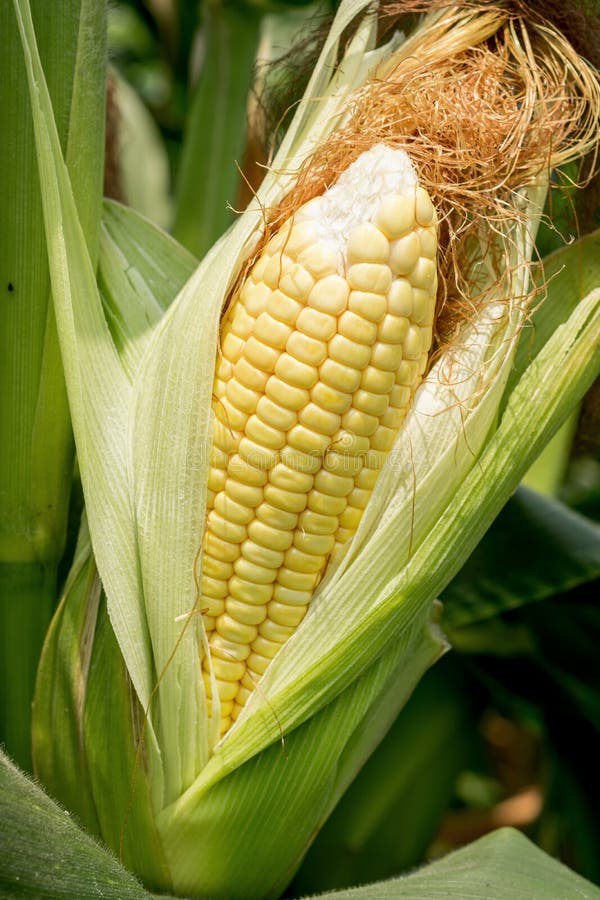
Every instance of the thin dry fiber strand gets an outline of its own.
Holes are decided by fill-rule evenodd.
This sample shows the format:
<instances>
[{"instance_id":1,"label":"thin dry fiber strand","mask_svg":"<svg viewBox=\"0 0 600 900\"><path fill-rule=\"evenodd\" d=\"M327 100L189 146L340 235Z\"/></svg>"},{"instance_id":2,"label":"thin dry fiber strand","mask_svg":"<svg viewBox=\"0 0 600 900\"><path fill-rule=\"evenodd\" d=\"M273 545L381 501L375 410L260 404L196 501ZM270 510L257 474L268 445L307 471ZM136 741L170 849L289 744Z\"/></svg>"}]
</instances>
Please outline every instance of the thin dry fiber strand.
<instances>
[{"instance_id":1,"label":"thin dry fiber strand","mask_svg":"<svg viewBox=\"0 0 600 900\"><path fill-rule=\"evenodd\" d=\"M305 202L324 191L364 151L380 141L408 152L436 207L441 221L437 331L437 344L450 342L460 322L472 316L489 294L510 296L513 224L525 217L522 190L555 167L596 150L600 116L600 86L596 72L549 22L535 16L531 21L516 11L489 4L465 3L441 11L427 29L417 32L371 81L353 95L344 126L335 132L317 149L299 173L295 187L268 216L267 239ZM496 281L492 286L477 284L482 254L492 264ZM423 3L405 2L384 8L386 18L420 9ZM489 243L478 252L473 252L486 232Z\"/></svg>"}]
</instances>

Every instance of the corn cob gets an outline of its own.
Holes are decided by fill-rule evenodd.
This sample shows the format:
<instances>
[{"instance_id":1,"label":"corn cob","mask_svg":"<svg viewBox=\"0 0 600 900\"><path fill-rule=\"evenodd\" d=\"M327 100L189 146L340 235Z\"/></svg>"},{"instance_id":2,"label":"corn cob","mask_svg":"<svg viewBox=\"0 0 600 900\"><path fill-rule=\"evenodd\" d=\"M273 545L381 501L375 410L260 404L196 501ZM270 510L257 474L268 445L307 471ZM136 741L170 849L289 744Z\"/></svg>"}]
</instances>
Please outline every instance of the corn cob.
<instances>
[{"instance_id":1,"label":"corn cob","mask_svg":"<svg viewBox=\"0 0 600 900\"><path fill-rule=\"evenodd\" d=\"M431 344L437 282L437 227L434 206L418 180L407 154L378 144L358 158L329 190L301 207L267 244L224 316L213 394L214 428L210 467L207 522L203 546L201 608L211 654L202 665L210 712L213 684L218 688L222 734L235 720L272 658L301 622L330 557L353 537L381 468L401 426L426 365Z\"/></svg>"}]
</instances>

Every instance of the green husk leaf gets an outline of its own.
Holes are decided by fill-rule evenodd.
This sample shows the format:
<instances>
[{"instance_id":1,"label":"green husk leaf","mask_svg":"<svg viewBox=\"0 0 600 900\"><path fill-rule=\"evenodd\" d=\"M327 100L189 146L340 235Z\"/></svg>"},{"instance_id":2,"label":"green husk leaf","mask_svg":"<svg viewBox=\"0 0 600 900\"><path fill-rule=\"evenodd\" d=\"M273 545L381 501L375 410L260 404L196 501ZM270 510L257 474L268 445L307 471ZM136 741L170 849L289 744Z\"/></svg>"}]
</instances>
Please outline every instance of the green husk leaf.
<instances>
[{"instance_id":1,"label":"green husk leaf","mask_svg":"<svg viewBox=\"0 0 600 900\"><path fill-rule=\"evenodd\" d=\"M91 551L87 524L84 517L72 566L64 590L64 597L53 619L44 644L38 671L32 716L32 741L36 775L50 792L59 799L93 834L101 834L93 798L87 760L84 749L83 722L86 689L101 588Z\"/></svg>"},{"instance_id":2,"label":"green husk leaf","mask_svg":"<svg viewBox=\"0 0 600 900\"><path fill-rule=\"evenodd\" d=\"M102 744L95 743L93 771L90 777L84 737L84 714L88 733L116 734L111 722L97 720L108 711L102 705L102 695L90 704L87 692L98 617L106 634L106 610L91 549L86 521L84 515L76 554L60 606L47 636L38 674L33 721L34 754L37 776L65 806L75 813L94 835L103 833L97 817L105 806L105 785L110 784L111 801L119 791L128 798L136 767L135 759L130 750L140 738L140 726L134 715L136 704L132 700L130 722L123 716L126 765L120 779L116 778L117 756ZM177 290L193 270L195 262L188 252L165 233L133 211L110 201L105 201L99 256L99 280L108 319L124 364L132 378L152 332ZM120 708L121 698L129 695L130 686L122 671L122 661L115 643L104 637L106 664L117 673L113 679L96 664L92 675L102 685L110 684L109 714ZM112 816L109 829L115 847L120 842L120 828L127 817L122 807L120 817ZM132 808L127 816L139 835L142 827L136 807ZM154 848L147 861L160 858L160 853ZM145 778L139 770L135 778Z\"/></svg>"},{"instance_id":3,"label":"green husk leaf","mask_svg":"<svg viewBox=\"0 0 600 900\"><path fill-rule=\"evenodd\" d=\"M366 758L383 737L421 675L445 648L440 635L428 625L422 610L409 627L349 687L292 732L276 722L281 708L272 706L268 712L277 729L279 739L240 766L226 757L218 778L210 778L211 762L205 770L207 775L158 816L158 825L167 856L171 860L175 892L190 894L199 883L207 896L226 896L236 900L278 896L291 877L311 837L323 823Z\"/></svg>"},{"instance_id":4,"label":"green husk leaf","mask_svg":"<svg viewBox=\"0 0 600 900\"><path fill-rule=\"evenodd\" d=\"M534 283L545 283L545 298L524 325L520 337L514 365L507 385L506 398L511 393L526 368L535 358L559 325L565 322L581 300L600 284L600 229L550 254L543 262L542 271L534 275Z\"/></svg>"}]
</instances>

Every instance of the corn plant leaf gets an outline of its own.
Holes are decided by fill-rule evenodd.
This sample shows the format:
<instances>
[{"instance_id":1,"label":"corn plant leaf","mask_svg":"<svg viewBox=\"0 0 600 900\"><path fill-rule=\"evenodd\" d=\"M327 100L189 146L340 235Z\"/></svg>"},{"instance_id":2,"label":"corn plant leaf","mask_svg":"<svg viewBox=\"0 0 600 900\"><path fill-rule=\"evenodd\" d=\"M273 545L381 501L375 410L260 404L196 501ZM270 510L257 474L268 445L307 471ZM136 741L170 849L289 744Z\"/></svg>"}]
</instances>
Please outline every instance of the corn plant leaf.
<instances>
[{"instance_id":1,"label":"corn plant leaf","mask_svg":"<svg viewBox=\"0 0 600 900\"><path fill-rule=\"evenodd\" d=\"M29 716L39 650L55 603L58 564L64 549L73 463L73 437L52 300L27 79L12 3L1 3L0 28L4 44L0 67L0 191L2 214L0 229L0 384L0 417L2 436L0 451L0 678L0 738L23 766L30 766ZM56 111L59 137L69 166L78 211L91 255L95 259L100 216L104 139L104 70L106 47L104 38L105 4L86 0L66 0L57 8L37 2L34 9L42 54Z\"/></svg>"},{"instance_id":2,"label":"corn plant leaf","mask_svg":"<svg viewBox=\"0 0 600 900\"><path fill-rule=\"evenodd\" d=\"M80 469L96 556L109 594L115 598L111 614L116 633L138 695L147 705L152 690L153 664L144 609L128 483L127 438L128 430L128 399L132 388L107 326L93 268L77 213L70 183L57 136L52 107L37 47L28 0L14 0L29 84L54 302Z\"/></svg>"},{"instance_id":3,"label":"corn plant leaf","mask_svg":"<svg viewBox=\"0 0 600 900\"><path fill-rule=\"evenodd\" d=\"M441 596L445 606L443 622L449 627L471 624L496 615L504 611L566 591L580 584L600 577L600 527L558 501L543 496L522 486L503 510L475 551Z\"/></svg>"},{"instance_id":4,"label":"corn plant leaf","mask_svg":"<svg viewBox=\"0 0 600 900\"><path fill-rule=\"evenodd\" d=\"M155 120L139 94L114 67L109 67L109 78L113 86L112 99L116 106L118 118L116 157L119 163L118 178L123 197L129 206L162 228L168 228L172 219L170 183L170 165L165 141Z\"/></svg>"},{"instance_id":5,"label":"corn plant leaf","mask_svg":"<svg viewBox=\"0 0 600 900\"><path fill-rule=\"evenodd\" d=\"M111 855L80 829L69 813L62 809L12 764L0 750L0 896L4 898L29 897L52 897L58 900L87 900L93 898L113 898L117 900L146 900L150 895Z\"/></svg>"},{"instance_id":6,"label":"corn plant leaf","mask_svg":"<svg viewBox=\"0 0 600 900\"><path fill-rule=\"evenodd\" d=\"M100 830L93 799L86 755L82 752L85 699L92 645L91 641L95 628L101 589L89 542L89 535L84 517L73 562L64 590L64 596L54 617L44 643L39 665L32 716L32 741L36 775L53 795L61 797L61 802L96 835Z\"/></svg>"},{"instance_id":7,"label":"corn plant leaf","mask_svg":"<svg viewBox=\"0 0 600 900\"><path fill-rule=\"evenodd\" d=\"M191 100L190 111L185 127L177 190L177 205L173 234L191 251L201 258L231 223L240 178L238 166L242 166L247 127L246 116L248 95L251 88L260 34L261 14L256 8L225 4L203 6L203 34L205 51L202 68Z\"/></svg>"},{"instance_id":8,"label":"corn plant leaf","mask_svg":"<svg viewBox=\"0 0 600 900\"><path fill-rule=\"evenodd\" d=\"M514 829L502 828L406 877L357 888L318 895L321 900L358 900L376 897L380 900L435 900L443 898L482 900L514 900L527 897L531 900L554 900L558 897L580 898L584 900L595 900L600 897L600 889L555 860L536 847L522 834Z\"/></svg>"},{"instance_id":9,"label":"corn plant leaf","mask_svg":"<svg viewBox=\"0 0 600 900\"><path fill-rule=\"evenodd\" d=\"M193 256L165 232L131 209L112 201L105 201L100 239L98 283L106 317L115 345L132 381L155 326L193 271L197 263Z\"/></svg>"}]
</instances>

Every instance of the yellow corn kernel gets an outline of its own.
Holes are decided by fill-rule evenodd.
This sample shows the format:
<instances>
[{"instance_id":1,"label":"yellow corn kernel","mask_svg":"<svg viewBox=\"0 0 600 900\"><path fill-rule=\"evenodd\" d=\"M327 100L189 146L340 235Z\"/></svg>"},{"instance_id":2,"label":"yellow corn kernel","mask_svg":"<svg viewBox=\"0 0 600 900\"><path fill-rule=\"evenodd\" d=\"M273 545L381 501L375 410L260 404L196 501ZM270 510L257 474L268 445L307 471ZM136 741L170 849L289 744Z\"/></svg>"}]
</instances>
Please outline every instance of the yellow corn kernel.
<instances>
[{"instance_id":1,"label":"yellow corn kernel","mask_svg":"<svg viewBox=\"0 0 600 900\"><path fill-rule=\"evenodd\" d=\"M227 640L233 643L250 644L258 634L256 626L247 625L237 621L225 612L216 620L216 629L219 634ZM232 696L235 697L235 691ZM229 697L224 699L230 699Z\"/></svg>"},{"instance_id":2,"label":"yellow corn kernel","mask_svg":"<svg viewBox=\"0 0 600 900\"><path fill-rule=\"evenodd\" d=\"M378 394L360 389L355 392L352 398L352 406L354 409L373 416L380 417L386 412L390 403L390 398L388 394Z\"/></svg>"},{"instance_id":3,"label":"yellow corn kernel","mask_svg":"<svg viewBox=\"0 0 600 900\"><path fill-rule=\"evenodd\" d=\"M333 473L341 476L350 477L354 476L363 469L364 462L361 454L352 455L331 450L327 454L324 461L324 469L329 473Z\"/></svg>"},{"instance_id":4,"label":"yellow corn kernel","mask_svg":"<svg viewBox=\"0 0 600 900\"><path fill-rule=\"evenodd\" d=\"M314 285L314 280L303 265L295 264L284 271L279 281L279 285L282 291L292 298L301 301L305 302L308 295Z\"/></svg>"},{"instance_id":5,"label":"yellow corn kernel","mask_svg":"<svg viewBox=\"0 0 600 900\"><path fill-rule=\"evenodd\" d=\"M203 574L200 587L202 595L211 598L221 599L227 596L227 583L220 579L216 579Z\"/></svg>"},{"instance_id":6,"label":"yellow corn kernel","mask_svg":"<svg viewBox=\"0 0 600 900\"><path fill-rule=\"evenodd\" d=\"M288 491L277 487L272 484L268 484L265 488L264 493L265 500L274 507L293 513L301 513L306 506L307 500L306 493L302 492Z\"/></svg>"},{"instance_id":7,"label":"yellow corn kernel","mask_svg":"<svg viewBox=\"0 0 600 900\"><path fill-rule=\"evenodd\" d=\"M349 433L362 436L369 436L373 434L377 428L379 423L378 417L370 415L362 411L351 407L342 418L342 427Z\"/></svg>"},{"instance_id":8,"label":"yellow corn kernel","mask_svg":"<svg viewBox=\"0 0 600 900\"><path fill-rule=\"evenodd\" d=\"M282 645L294 632L296 627L278 624L267 618L259 627L259 634L273 641L277 641Z\"/></svg>"},{"instance_id":9,"label":"yellow corn kernel","mask_svg":"<svg viewBox=\"0 0 600 900\"><path fill-rule=\"evenodd\" d=\"M308 492L314 484L314 478L312 475L291 469L283 463L279 463L269 472L269 480L271 484L286 491L304 493Z\"/></svg>"},{"instance_id":10,"label":"yellow corn kernel","mask_svg":"<svg viewBox=\"0 0 600 900\"><path fill-rule=\"evenodd\" d=\"M294 537L290 533L283 531L283 532L257 519L255 519L248 527L248 535L250 539L263 546L277 550L287 550L292 543Z\"/></svg>"},{"instance_id":11,"label":"yellow corn kernel","mask_svg":"<svg viewBox=\"0 0 600 900\"><path fill-rule=\"evenodd\" d=\"M228 581L228 589L230 597L248 604L257 605L261 606L269 600L272 595L273 589L273 584L258 584L253 581L248 581L234 574Z\"/></svg>"},{"instance_id":12,"label":"yellow corn kernel","mask_svg":"<svg viewBox=\"0 0 600 900\"><path fill-rule=\"evenodd\" d=\"M361 291L352 291L349 296L348 303L348 309L368 321L375 323L381 322L389 308L388 300L385 295ZM390 293L394 290L394 284L390 289Z\"/></svg>"},{"instance_id":13,"label":"yellow corn kernel","mask_svg":"<svg viewBox=\"0 0 600 900\"><path fill-rule=\"evenodd\" d=\"M267 310L274 319L278 320L287 325L294 326L298 316L303 307L301 303L288 296L279 290L275 290L271 295L267 305Z\"/></svg>"},{"instance_id":14,"label":"yellow corn kernel","mask_svg":"<svg viewBox=\"0 0 600 900\"><path fill-rule=\"evenodd\" d=\"M318 366L323 362L327 355L327 344L322 341L316 339L308 336L300 331L295 331L288 340L286 346L286 351L296 359L311 366Z\"/></svg>"},{"instance_id":15,"label":"yellow corn kernel","mask_svg":"<svg viewBox=\"0 0 600 900\"><path fill-rule=\"evenodd\" d=\"M293 530L297 524L298 518L296 514L288 512L270 504L263 502L256 510L256 514L257 518L274 528L283 531Z\"/></svg>"},{"instance_id":16,"label":"yellow corn kernel","mask_svg":"<svg viewBox=\"0 0 600 900\"><path fill-rule=\"evenodd\" d=\"M335 434L339 429L341 421L341 417L336 413L331 412L310 401L298 415L299 422L304 426L313 431L326 436Z\"/></svg>"},{"instance_id":17,"label":"yellow corn kernel","mask_svg":"<svg viewBox=\"0 0 600 900\"><path fill-rule=\"evenodd\" d=\"M285 446L281 452L281 461L289 468L295 470L299 473L312 474L320 470L322 462L321 455L302 451L291 446Z\"/></svg>"},{"instance_id":18,"label":"yellow corn kernel","mask_svg":"<svg viewBox=\"0 0 600 900\"><path fill-rule=\"evenodd\" d=\"M318 243L302 251L299 255L299 259L306 268L317 278L322 278L336 273L337 267L337 257L334 249L323 244Z\"/></svg>"},{"instance_id":19,"label":"yellow corn kernel","mask_svg":"<svg viewBox=\"0 0 600 900\"><path fill-rule=\"evenodd\" d=\"M250 652L250 648L246 645L233 642L227 640L215 632L211 638L210 643L211 654L213 659L218 658L226 660L237 660L241 661L246 660Z\"/></svg>"},{"instance_id":20,"label":"yellow corn kernel","mask_svg":"<svg viewBox=\"0 0 600 900\"><path fill-rule=\"evenodd\" d=\"M324 469L321 469L314 479L314 487L319 491L325 494L336 497L346 497L354 487L354 479L338 475Z\"/></svg>"},{"instance_id":21,"label":"yellow corn kernel","mask_svg":"<svg viewBox=\"0 0 600 900\"><path fill-rule=\"evenodd\" d=\"M332 515L321 514L311 510L305 510L301 515L299 519L299 527L309 533L316 534L330 534L334 533L337 526L337 517Z\"/></svg>"},{"instance_id":22,"label":"yellow corn kernel","mask_svg":"<svg viewBox=\"0 0 600 900\"><path fill-rule=\"evenodd\" d=\"M371 263L387 263L389 258L390 250L389 242L381 229L370 223L365 223L353 229L348 238L346 252L348 263L355 263L364 262Z\"/></svg>"},{"instance_id":23,"label":"yellow corn kernel","mask_svg":"<svg viewBox=\"0 0 600 900\"><path fill-rule=\"evenodd\" d=\"M278 573L278 584L294 590L305 591L312 591L315 586L318 574L301 572L290 569L286 566L282 566ZM277 589L276 584L274 588L274 594Z\"/></svg>"},{"instance_id":24,"label":"yellow corn kernel","mask_svg":"<svg viewBox=\"0 0 600 900\"><path fill-rule=\"evenodd\" d=\"M274 600L289 605L307 606L312 596L314 590L296 590L280 584L275 586L273 596Z\"/></svg>"},{"instance_id":25,"label":"yellow corn kernel","mask_svg":"<svg viewBox=\"0 0 600 900\"><path fill-rule=\"evenodd\" d=\"M234 570L236 575L243 581L249 581L258 584L270 584L274 582L277 576L277 569L263 566L251 562L242 556L236 560L232 567L232 576Z\"/></svg>"},{"instance_id":26,"label":"yellow corn kernel","mask_svg":"<svg viewBox=\"0 0 600 900\"><path fill-rule=\"evenodd\" d=\"M293 332L290 326L280 321L268 312L262 312L256 320L253 331L254 336L264 343L276 349L282 350L285 346L288 339Z\"/></svg>"},{"instance_id":27,"label":"yellow corn kernel","mask_svg":"<svg viewBox=\"0 0 600 900\"><path fill-rule=\"evenodd\" d=\"M233 574L234 568L231 564L207 555L203 559L202 570L204 575L214 578L227 580Z\"/></svg>"},{"instance_id":28,"label":"yellow corn kernel","mask_svg":"<svg viewBox=\"0 0 600 900\"><path fill-rule=\"evenodd\" d=\"M432 222L435 216L435 212L432 201L427 192L422 187L418 187L416 193L416 219L419 225L425 226Z\"/></svg>"},{"instance_id":29,"label":"yellow corn kernel","mask_svg":"<svg viewBox=\"0 0 600 900\"><path fill-rule=\"evenodd\" d=\"M377 368L373 365L369 365L362 373L360 384L361 388L372 393L385 394L389 394L394 384L394 372L386 371Z\"/></svg>"},{"instance_id":30,"label":"yellow corn kernel","mask_svg":"<svg viewBox=\"0 0 600 900\"><path fill-rule=\"evenodd\" d=\"M253 604L235 599L228 599L226 603L226 609L228 616L237 622L247 626L256 626L261 624L267 617L267 610L265 603L272 594L272 592L265 598L261 598L261 603Z\"/></svg>"},{"instance_id":31,"label":"yellow corn kernel","mask_svg":"<svg viewBox=\"0 0 600 900\"><path fill-rule=\"evenodd\" d=\"M256 367L266 373L272 373L280 356L280 351L251 336L245 343L243 352L244 358Z\"/></svg>"},{"instance_id":32,"label":"yellow corn kernel","mask_svg":"<svg viewBox=\"0 0 600 900\"><path fill-rule=\"evenodd\" d=\"M383 199L376 214L375 222L384 234L391 240L397 239L415 226L415 204L407 203L405 196L396 194Z\"/></svg>"},{"instance_id":33,"label":"yellow corn kernel","mask_svg":"<svg viewBox=\"0 0 600 900\"><path fill-rule=\"evenodd\" d=\"M252 540L247 540L241 544L240 551L243 557L249 561L263 567L276 569L283 564L284 556L283 552L265 546Z\"/></svg>"},{"instance_id":34,"label":"yellow corn kernel","mask_svg":"<svg viewBox=\"0 0 600 900\"><path fill-rule=\"evenodd\" d=\"M370 440L371 448L381 451L389 451L393 446L397 433L396 429L394 429L381 425L373 435Z\"/></svg>"},{"instance_id":35,"label":"yellow corn kernel","mask_svg":"<svg viewBox=\"0 0 600 900\"><path fill-rule=\"evenodd\" d=\"M317 555L324 556L331 552L335 542L334 535L319 535L309 534L305 532L296 531L294 535L294 547L306 553Z\"/></svg>"},{"instance_id":36,"label":"yellow corn kernel","mask_svg":"<svg viewBox=\"0 0 600 900\"><path fill-rule=\"evenodd\" d=\"M308 299L308 305L318 310L335 316L340 314L346 307L348 301L349 291L348 282L337 273L321 279L313 288L310 293Z\"/></svg>"},{"instance_id":37,"label":"yellow corn kernel","mask_svg":"<svg viewBox=\"0 0 600 900\"><path fill-rule=\"evenodd\" d=\"M322 455L330 444L330 436L326 434L320 434L300 424L298 424L291 429L287 435L288 442L291 447L304 453L311 455Z\"/></svg>"},{"instance_id":38,"label":"yellow corn kernel","mask_svg":"<svg viewBox=\"0 0 600 900\"><path fill-rule=\"evenodd\" d=\"M358 386L361 382L361 372L350 365L346 365L333 359L327 359L321 366L319 370L320 380L327 386L329 386L341 392L352 393Z\"/></svg>"},{"instance_id":39,"label":"yellow corn kernel","mask_svg":"<svg viewBox=\"0 0 600 900\"><path fill-rule=\"evenodd\" d=\"M247 437L243 437L239 443L239 452L243 459L250 465L260 469L267 470L278 461L278 452L276 448L269 448L254 441Z\"/></svg>"},{"instance_id":40,"label":"yellow corn kernel","mask_svg":"<svg viewBox=\"0 0 600 900\"><path fill-rule=\"evenodd\" d=\"M271 620L279 625L296 627L303 620L306 610L301 606L288 605L272 600L267 607L267 612Z\"/></svg>"},{"instance_id":41,"label":"yellow corn kernel","mask_svg":"<svg viewBox=\"0 0 600 900\"><path fill-rule=\"evenodd\" d=\"M391 243L390 252L390 265L392 270L395 275L407 275L414 267L419 259L421 251L421 245L418 235L414 232L410 232L409 234Z\"/></svg>"},{"instance_id":42,"label":"yellow corn kernel","mask_svg":"<svg viewBox=\"0 0 600 900\"><path fill-rule=\"evenodd\" d=\"M296 324L298 329L304 334L310 337L323 341L327 341L335 334L337 327L337 320L335 316L320 311L309 307L304 307L298 316Z\"/></svg>"},{"instance_id":43,"label":"yellow corn kernel","mask_svg":"<svg viewBox=\"0 0 600 900\"><path fill-rule=\"evenodd\" d=\"M351 340L361 344L370 345L376 340L378 329L376 324L347 309L339 318L338 323L338 328L340 333Z\"/></svg>"},{"instance_id":44,"label":"yellow corn kernel","mask_svg":"<svg viewBox=\"0 0 600 900\"><path fill-rule=\"evenodd\" d=\"M359 263L350 266L347 272L347 279L349 287L354 290L366 291L385 294L389 290L392 280L392 273L389 265L378 264L374 263Z\"/></svg>"},{"instance_id":45,"label":"yellow corn kernel","mask_svg":"<svg viewBox=\"0 0 600 900\"><path fill-rule=\"evenodd\" d=\"M253 652L248 659L248 669L259 676L263 674L271 660L268 658L263 657Z\"/></svg>"},{"instance_id":46,"label":"yellow corn kernel","mask_svg":"<svg viewBox=\"0 0 600 900\"><path fill-rule=\"evenodd\" d=\"M302 409L308 401L309 397L308 391L299 387L290 384L275 376L271 376L266 384L265 391L266 396L274 402L278 404L283 408L293 411Z\"/></svg>"},{"instance_id":47,"label":"yellow corn kernel","mask_svg":"<svg viewBox=\"0 0 600 900\"><path fill-rule=\"evenodd\" d=\"M387 314L380 323L377 332L377 340L392 344L402 343L407 335L410 323L408 318L401 316Z\"/></svg>"},{"instance_id":48,"label":"yellow corn kernel","mask_svg":"<svg viewBox=\"0 0 600 900\"><path fill-rule=\"evenodd\" d=\"M245 526L229 520L218 514L213 510L209 515L207 521L207 533L210 532L222 540L236 544L242 543L246 536L246 530ZM221 493L216 496L220 497Z\"/></svg>"},{"instance_id":49,"label":"yellow corn kernel","mask_svg":"<svg viewBox=\"0 0 600 900\"><path fill-rule=\"evenodd\" d=\"M266 639L259 635L254 641L252 646L254 651L264 657L272 659L280 648L279 645Z\"/></svg>"},{"instance_id":50,"label":"yellow corn kernel","mask_svg":"<svg viewBox=\"0 0 600 900\"><path fill-rule=\"evenodd\" d=\"M282 381L295 387L307 389L312 387L318 381L318 369L314 366L298 359L294 356L286 352L279 357L275 366L275 373Z\"/></svg>"},{"instance_id":51,"label":"yellow corn kernel","mask_svg":"<svg viewBox=\"0 0 600 900\"><path fill-rule=\"evenodd\" d=\"M255 413L248 420L245 431L247 436L255 442L269 448L280 449L285 443L285 432L279 429L267 424Z\"/></svg>"},{"instance_id":52,"label":"yellow corn kernel","mask_svg":"<svg viewBox=\"0 0 600 900\"><path fill-rule=\"evenodd\" d=\"M329 353L330 357L334 360L345 365L358 369L364 369L369 362L371 354L371 348L360 344L346 337L342 334L338 333L328 342Z\"/></svg>"},{"instance_id":53,"label":"yellow corn kernel","mask_svg":"<svg viewBox=\"0 0 600 900\"><path fill-rule=\"evenodd\" d=\"M393 282L388 295L388 305L389 313L401 317L411 317L413 310L413 290L410 282L402 278L398 278Z\"/></svg>"},{"instance_id":54,"label":"yellow corn kernel","mask_svg":"<svg viewBox=\"0 0 600 900\"><path fill-rule=\"evenodd\" d=\"M267 474L262 470L257 468L250 464L238 454L234 454L229 460L227 467L227 472L229 476L248 485L257 486L263 486L267 480Z\"/></svg>"}]
</instances>

